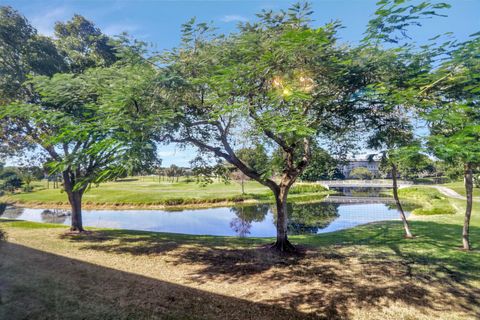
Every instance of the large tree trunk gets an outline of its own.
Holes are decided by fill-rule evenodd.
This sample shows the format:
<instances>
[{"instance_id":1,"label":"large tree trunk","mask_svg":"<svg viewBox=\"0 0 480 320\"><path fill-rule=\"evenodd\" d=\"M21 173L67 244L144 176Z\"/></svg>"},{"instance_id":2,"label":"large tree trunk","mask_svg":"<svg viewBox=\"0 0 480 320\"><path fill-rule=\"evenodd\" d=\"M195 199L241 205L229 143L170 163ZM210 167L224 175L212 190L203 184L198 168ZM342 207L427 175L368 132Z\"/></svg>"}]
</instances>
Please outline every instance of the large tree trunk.
<instances>
[{"instance_id":1,"label":"large tree trunk","mask_svg":"<svg viewBox=\"0 0 480 320\"><path fill-rule=\"evenodd\" d=\"M284 186L280 186L279 190L275 191L274 192L275 199L276 203L277 215L277 237L276 241L273 245L272 248L282 252L295 252L295 247L289 242L287 234L288 219L287 204L287 199L289 187Z\"/></svg>"},{"instance_id":2,"label":"large tree trunk","mask_svg":"<svg viewBox=\"0 0 480 320\"><path fill-rule=\"evenodd\" d=\"M464 179L465 186L466 192L466 196L467 202L463 228L462 237L463 246L464 250L470 250L469 231L470 221L473 203L473 178L472 165L469 163L465 164Z\"/></svg>"},{"instance_id":3,"label":"large tree trunk","mask_svg":"<svg viewBox=\"0 0 480 320\"><path fill-rule=\"evenodd\" d=\"M82 192L78 191L73 191L72 193L68 195L68 196L72 211L71 220L71 226L70 230L73 231L83 232L84 231L83 227L82 212L82 196L83 196Z\"/></svg>"},{"instance_id":4,"label":"large tree trunk","mask_svg":"<svg viewBox=\"0 0 480 320\"><path fill-rule=\"evenodd\" d=\"M392 168L391 173L392 171L393 192L394 197L396 205L401 217L403 224L406 238L413 238L413 236L410 230L409 225L398 195L397 171L397 169L396 164L392 164Z\"/></svg>"},{"instance_id":5,"label":"large tree trunk","mask_svg":"<svg viewBox=\"0 0 480 320\"><path fill-rule=\"evenodd\" d=\"M71 206L71 212L72 210L71 219L71 226L70 230L73 231L83 232L82 210L81 206L82 202L83 190L74 190L75 183L73 175L70 171L63 171L64 187L66 194L67 192L69 202Z\"/></svg>"}]
</instances>

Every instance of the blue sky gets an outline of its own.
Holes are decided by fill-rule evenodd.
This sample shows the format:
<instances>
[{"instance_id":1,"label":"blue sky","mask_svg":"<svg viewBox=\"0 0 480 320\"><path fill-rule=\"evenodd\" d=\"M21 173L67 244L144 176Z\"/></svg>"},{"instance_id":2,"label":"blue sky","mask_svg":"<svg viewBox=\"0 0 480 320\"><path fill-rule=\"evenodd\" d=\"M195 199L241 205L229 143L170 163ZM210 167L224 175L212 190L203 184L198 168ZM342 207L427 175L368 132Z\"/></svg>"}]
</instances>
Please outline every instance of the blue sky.
<instances>
[{"instance_id":1,"label":"blue sky","mask_svg":"<svg viewBox=\"0 0 480 320\"><path fill-rule=\"evenodd\" d=\"M76 12L95 22L106 34L113 35L126 31L137 38L151 43L157 51L177 46L180 38L180 25L194 16L199 21L213 22L222 32L227 33L235 30L236 24L240 21L255 21L255 13L265 9L277 9L286 8L296 1L273 1L255 0L233 1L228 0L218 1L203 1L121 0L78 0L74 1L58 0L0 0L0 5L10 5L27 17L40 33L52 36L54 22L68 20ZM311 2L315 11L313 16L316 26L337 19L341 21L345 27L339 34L345 42L356 42L360 40L366 24L374 13L376 0L316 0ZM471 34L480 30L480 0L445 0L454 6L448 12L448 17L426 21L422 27L412 30L411 36L420 43L439 33L450 31L454 33L457 39L465 39ZM179 150L172 146L160 148L160 155L164 160L164 165L176 164L186 166L189 160L195 156L194 149Z\"/></svg>"}]
</instances>

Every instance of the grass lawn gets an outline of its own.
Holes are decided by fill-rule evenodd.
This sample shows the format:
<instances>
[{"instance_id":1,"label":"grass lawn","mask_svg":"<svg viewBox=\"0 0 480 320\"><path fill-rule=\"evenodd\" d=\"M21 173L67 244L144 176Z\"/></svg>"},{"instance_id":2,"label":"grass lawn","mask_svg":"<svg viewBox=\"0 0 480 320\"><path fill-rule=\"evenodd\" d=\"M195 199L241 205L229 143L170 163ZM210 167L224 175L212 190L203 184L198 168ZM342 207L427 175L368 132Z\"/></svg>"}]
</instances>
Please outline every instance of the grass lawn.
<instances>
[{"instance_id":1,"label":"grass lawn","mask_svg":"<svg viewBox=\"0 0 480 320\"><path fill-rule=\"evenodd\" d=\"M292 236L291 240L305 250L297 256L282 257L274 254L264 248L272 239L196 236L115 230L92 230L88 235L67 235L64 226L0 220L0 228L6 231L8 241L0 245L0 319L379 319L383 320L414 319L479 319L480 312L480 207L475 203L471 231L474 251L467 253L459 250L463 214L412 216L412 231L418 236L413 240L403 239L401 223L392 221L371 224L343 231L313 236ZM460 212L465 208L462 200L448 199Z\"/></svg>"},{"instance_id":2,"label":"grass lawn","mask_svg":"<svg viewBox=\"0 0 480 320\"><path fill-rule=\"evenodd\" d=\"M464 183L463 181L456 181L458 182L453 182L445 184L443 185L450 188L460 194L464 196L466 195L466 193ZM475 188L474 186L473 193L474 197L480 197L480 188Z\"/></svg>"},{"instance_id":3,"label":"grass lawn","mask_svg":"<svg viewBox=\"0 0 480 320\"><path fill-rule=\"evenodd\" d=\"M450 199L434 188L423 186L412 186L414 187L403 188L399 190L399 196L401 201L408 202L418 205L420 207L412 209L412 213L416 215L427 215L450 214L454 214L456 211L455 205L451 203Z\"/></svg>"},{"instance_id":4,"label":"grass lawn","mask_svg":"<svg viewBox=\"0 0 480 320\"><path fill-rule=\"evenodd\" d=\"M97 187L93 187L84 194L83 201L84 206L148 206L181 205L210 204L218 202L233 202L247 200L256 200L267 201L271 200L271 191L263 185L253 181L245 182L245 196L241 192L241 184L234 182L229 183L217 182L204 187L194 182L188 183L184 181L174 182L158 181L158 177L136 177L130 179L126 179L116 182L110 182L104 183ZM2 197L0 201L37 205L68 205L67 195L59 189L46 189L46 182L36 182L35 191L28 193L19 193ZM302 199L310 197L321 197L323 188L318 185L307 184L306 190L299 190L300 186L294 187L291 192L291 200ZM295 188L302 193L295 192Z\"/></svg>"}]
</instances>

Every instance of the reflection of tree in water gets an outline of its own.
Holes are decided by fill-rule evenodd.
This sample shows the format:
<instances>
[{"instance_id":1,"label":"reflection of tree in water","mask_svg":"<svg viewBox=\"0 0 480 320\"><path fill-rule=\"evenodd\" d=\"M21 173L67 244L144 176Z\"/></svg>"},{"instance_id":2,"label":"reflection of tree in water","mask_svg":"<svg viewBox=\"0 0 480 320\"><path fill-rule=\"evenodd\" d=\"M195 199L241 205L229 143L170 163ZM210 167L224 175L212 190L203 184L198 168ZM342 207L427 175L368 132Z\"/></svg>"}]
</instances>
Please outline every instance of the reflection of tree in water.
<instances>
[{"instance_id":1,"label":"reflection of tree in water","mask_svg":"<svg viewBox=\"0 0 480 320\"><path fill-rule=\"evenodd\" d=\"M237 218L231 219L230 226L235 232L238 236L243 237L250 233L252 222L260 222L264 220L268 212L270 206L266 204L259 204L261 205L250 206L234 207L230 209L230 210L237 215Z\"/></svg>"},{"instance_id":2,"label":"reflection of tree in water","mask_svg":"<svg viewBox=\"0 0 480 320\"><path fill-rule=\"evenodd\" d=\"M381 193L384 192L388 192L388 188L370 187L339 187L335 188L331 188L334 190L340 193L345 196L366 197L377 197L386 196Z\"/></svg>"},{"instance_id":3,"label":"reflection of tree in water","mask_svg":"<svg viewBox=\"0 0 480 320\"><path fill-rule=\"evenodd\" d=\"M288 211L289 215L288 230L289 234L315 234L320 230L325 228L339 216L338 210L339 204L331 203L311 203L309 204L288 204Z\"/></svg>"},{"instance_id":4,"label":"reflection of tree in water","mask_svg":"<svg viewBox=\"0 0 480 320\"><path fill-rule=\"evenodd\" d=\"M0 216L3 214L7 206L8 205L4 203L0 203Z\"/></svg>"},{"instance_id":5,"label":"reflection of tree in water","mask_svg":"<svg viewBox=\"0 0 480 320\"><path fill-rule=\"evenodd\" d=\"M422 207L419 205L414 203L408 202L402 202L402 206L405 212L411 212L416 209ZM389 203L385 204L388 209L393 210L398 210L397 207L398 206L394 203Z\"/></svg>"},{"instance_id":6,"label":"reflection of tree in water","mask_svg":"<svg viewBox=\"0 0 480 320\"><path fill-rule=\"evenodd\" d=\"M68 210L56 209L48 209L41 212L41 217L43 222L47 223L51 223L62 224L65 222L67 217L71 215L71 214Z\"/></svg>"},{"instance_id":7,"label":"reflection of tree in water","mask_svg":"<svg viewBox=\"0 0 480 320\"><path fill-rule=\"evenodd\" d=\"M21 216L24 210L23 208L13 207L7 207L7 205L5 204L0 204L0 216L3 218L13 219L17 219L20 215Z\"/></svg>"}]
</instances>

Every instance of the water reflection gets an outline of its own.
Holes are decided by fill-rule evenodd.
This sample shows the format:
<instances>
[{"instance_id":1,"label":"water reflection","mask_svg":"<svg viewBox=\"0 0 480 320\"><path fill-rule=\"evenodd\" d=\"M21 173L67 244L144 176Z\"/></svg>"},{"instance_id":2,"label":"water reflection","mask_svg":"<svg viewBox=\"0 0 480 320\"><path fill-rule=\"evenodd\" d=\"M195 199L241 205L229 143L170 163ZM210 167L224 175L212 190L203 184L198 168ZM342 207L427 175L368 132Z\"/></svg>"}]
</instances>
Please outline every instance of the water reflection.
<instances>
[{"instance_id":1,"label":"water reflection","mask_svg":"<svg viewBox=\"0 0 480 320\"><path fill-rule=\"evenodd\" d=\"M64 224L67 218L71 216L71 214L68 210L58 209L46 209L48 210L44 210L41 212L41 216L42 222L49 223Z\"/></svg>"},{"instance_id":2,"label":"water reflection","mask_svg":"<svg viewBox=\"0 0 480 320\"><path fill-rule=\"evenodd\" d=\"M269 211L270 207L268 204L261 204L259 205L249 206L233 207L229 210L237 216L231 220L230 225L232 229L238 236L243 237L247 236L250 232L251 227L253 222L260 222L264 220Z\"/></svg>"},{"instance_id":3,"label":"water reflection","mask_svg":"<svg viewBox=\"0 0 480 320\"><path fill-rule=\"evenodd\" d=\"M332 222L340 216L338 210L339 204L331 203L313 203L311 204L289 204L288 209L289 214L288 231L291 234L313 234L318 233L319 230L327 227Z\"/></svg>"},{"instance_id":4,"label":"water reflection","mask_svg":"<svg viewBox=\"0 0 480 320\"><path fill-rule=\"evenodd\" d=\"M261 205L176 211L150 210L84 210L83 220L85 226L89 227L122 229L204 235L255 237L274 237L276 233L276 215L273 207L262 203ZM331 203L313 203L311 204L289 204L289 219L288 230L290 234L311 234L328 232L340 230L375 221L398 220L399 215L394 205L378 203L347 204ZM47 210L37 209L8 207L4 209L0 208L0 214L1 218L18 219L39 222L59 223L69 225L72 217L65 210L51 209Z\"/></svg>"},{"instance_id":5,"label":"water reflection","mask_svg":"<svg viewBox=\"0 0 480 320\"><path fill-rule=\"evenodd\" d=\"M336 196L337 195L347 196L354 197L387 197L388 188L374 187L333 187L330 189L337 192Z\"/></svg>"},{"instance_id":6,"label":"water reflection","mask_svg":"<svg viewBox=\"0 0 480 320\"><path fill-rule=\"evenodd\" d=\"M288 204L289 221L288 222L288 230L289 234L315 234L321 229L325 228L334 220L339 217L338 208L339 204L329 203L313 203L309 204ZM269 211L273 211L273 224L276 224L276 212L273 206L264 204L250 206L234 207L229 210L237 216L231 220L230 225L235 234L243 238L251 233L252 223L264 221Z\"/></svg>"},{"instance_id":7,"label":"water reflection","mask_svg":"<svg viewBox=\"0 0 480 320\"><path fill-rule=\"evenodd\" d=\"M23 213L23 208L12 207L10 206L4 205L3 208L3 212L1 213L0 214L2 218L14 219L18 219Z\"/></svg>"}]
</instances>

